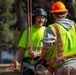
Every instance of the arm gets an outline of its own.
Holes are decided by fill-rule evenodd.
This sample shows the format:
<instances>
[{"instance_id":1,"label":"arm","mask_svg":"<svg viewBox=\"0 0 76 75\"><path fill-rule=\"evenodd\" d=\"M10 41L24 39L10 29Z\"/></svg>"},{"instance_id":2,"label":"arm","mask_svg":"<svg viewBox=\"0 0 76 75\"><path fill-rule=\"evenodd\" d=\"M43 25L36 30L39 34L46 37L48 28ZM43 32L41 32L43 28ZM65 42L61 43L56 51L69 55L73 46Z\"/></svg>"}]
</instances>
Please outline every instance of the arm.
<instances>
[{"instance_id":1,"label":"arm","mask_svg":"<svg viewBox=\"0 0 76 75\"><path fill-rule=\"evenodd\" d=\"M11 66L13 71L17 71L15 72L19 71L19 62L20 62L22 57L23 57L25 49L24 48L20 48L18 54L17 59L14 60L12 66Z\"/></svg>"},{"instance_id":2,"label":"arm","mask_svg":"<svg viewBox=\"0 0 76 75\"><path fill-rule=\"evenodd\" d=\"M26 37L25 39L26 35L26 31L25 30L22 36L18 45L20 48L18 52L17 60L16 58L13 62L13 66L11 67L15 70L13 71L18 71L19 67L18 69L19 63L19 61L20 63L22 58L23 58L25 50L26 44Z\"/></svg>"},{"instance_id":3,"label":"arm","mask_svg":"<svg viewBox=\"0 0 76 75\"><path fill-rule=\"evenodd\" d=\"M45 32L44 38L42 42L43 42L43 46L40 58L39 59L39 60L43 59L46 54L53 46L56 41L56 37L54 33L51 29L51 27L47 27L47 30Z\"/></svg>"},{"instance_id":4,"label":"arm","mask_svg":"<svg viewBox=\"0 0 76 75\"><path fill-rule=\"evenodd\" d=\"M45 54L48 52L48 49L43 48L41 54L40 58L38 59L40 60L44 59Z\"/></svg>"},{"instance_id":5,"label":"arm","mask_svg":"<svg viewBox=\"0 0 76 75\"><path fill-rule=\"evenodd\" d=\"M17 59L15 59L19 62L20 62L22 57L24 56L25 49L24 48L20 48L18 54Z\"/></svg>"}]
</instances>

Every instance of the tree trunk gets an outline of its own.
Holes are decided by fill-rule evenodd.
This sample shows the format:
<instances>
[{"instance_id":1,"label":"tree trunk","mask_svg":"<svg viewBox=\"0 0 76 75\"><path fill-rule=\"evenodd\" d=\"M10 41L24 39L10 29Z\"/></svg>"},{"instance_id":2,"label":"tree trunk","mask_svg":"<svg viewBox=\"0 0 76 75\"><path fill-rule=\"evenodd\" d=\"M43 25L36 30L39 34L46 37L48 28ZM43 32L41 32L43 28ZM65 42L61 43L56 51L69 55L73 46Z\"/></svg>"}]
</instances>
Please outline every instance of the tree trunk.
<instances>
[{"instance_id":1,"label":"tree trunk","mask_svg":"<svg viewBox=\"0 0 76 75\"><path fill-rule=\"evenodd\" d=\"M0 65L2 62L2 50L0 48Z\"/></svg>"},{"instance_id":2,"label":"tree trunk","mask_svg":"<svg viewBox=\"0 0 76 75\"><path fill-rule=\"evenodd\" d=\"M19 24L21 35L23 32L27 27L27 16L24 11L21 4L22 2L22 0L15 0L15 8L18 21L18 26Z\"/></svg>"},{"instance_id":3,"label":"tree trunk","mask_svg":"<svg viewBox=\"0 0 76 75\"><path fill-rule=\"evenodd\" d=\"M74 0L71 1L74 3L76 2L75 0Z\"/></svg>"}]
</instances>

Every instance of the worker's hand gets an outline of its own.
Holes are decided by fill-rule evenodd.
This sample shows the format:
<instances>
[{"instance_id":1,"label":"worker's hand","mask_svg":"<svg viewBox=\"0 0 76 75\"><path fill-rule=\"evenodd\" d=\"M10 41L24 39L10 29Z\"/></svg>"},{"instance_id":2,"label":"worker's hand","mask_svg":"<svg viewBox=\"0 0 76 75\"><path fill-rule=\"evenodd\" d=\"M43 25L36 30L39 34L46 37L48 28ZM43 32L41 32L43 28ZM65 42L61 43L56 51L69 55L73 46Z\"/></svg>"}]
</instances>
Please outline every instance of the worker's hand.
<instances>
[{"instance_id":1,"label":"worker's hand","mask_svg":"<svg viewBox=\"0 0 76 75\"><path fill-rule=\"evenodd\" d=\"M19 70L19 64L17 60L14 60L11 65L11 69L16 72L20 71Z\"/></svg>"},{"instance_id":2,"label":"worker's hand","mask_svg":"<svg viewBox=\"0 0 76 75\"><path fill-rule=\"evenodd\" d=\"M33 58L37 57L37 52L30 51L29 53L31 58Z\"/></svg>"}]
</instances>

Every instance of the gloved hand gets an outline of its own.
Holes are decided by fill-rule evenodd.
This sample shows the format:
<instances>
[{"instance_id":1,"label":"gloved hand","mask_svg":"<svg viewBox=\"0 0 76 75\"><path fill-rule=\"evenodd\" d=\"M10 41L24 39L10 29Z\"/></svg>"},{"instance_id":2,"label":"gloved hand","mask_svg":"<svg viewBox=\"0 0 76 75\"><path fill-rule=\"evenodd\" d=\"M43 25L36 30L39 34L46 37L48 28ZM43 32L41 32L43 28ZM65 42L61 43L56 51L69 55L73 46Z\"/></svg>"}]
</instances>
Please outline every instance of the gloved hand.
<instances>
[{"instance_id":1,"label":"gloved hand","mask_svg":"<svg viewBox=\"0 0 76 75\"><path fill-rule=\"evenodd\" d=\"M19 64L17 60L14 60L11 65L11 69L16 72L20 71L19 70Z\"/></svg>"}]
</instances>

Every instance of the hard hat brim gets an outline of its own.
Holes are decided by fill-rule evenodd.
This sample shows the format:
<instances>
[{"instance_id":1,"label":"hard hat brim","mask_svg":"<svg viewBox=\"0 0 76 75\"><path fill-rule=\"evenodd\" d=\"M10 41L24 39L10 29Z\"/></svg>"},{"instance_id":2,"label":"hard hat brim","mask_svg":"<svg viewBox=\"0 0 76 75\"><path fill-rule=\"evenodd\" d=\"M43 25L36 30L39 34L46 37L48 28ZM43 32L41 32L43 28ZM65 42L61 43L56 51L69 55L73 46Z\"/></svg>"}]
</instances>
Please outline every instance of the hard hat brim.
<instances>
[{"instance_id":1,"label":"hard hat brim","mask_svg":"<svg viewBox=\"0 0 76 75\"><path fill-rule=\"evenodd\" d=\"M67 8L66 10L61 10L51 11L51 13L59 13L64 12L68 12Z\"/></svg>"}]
</instances>

